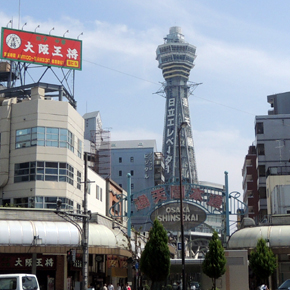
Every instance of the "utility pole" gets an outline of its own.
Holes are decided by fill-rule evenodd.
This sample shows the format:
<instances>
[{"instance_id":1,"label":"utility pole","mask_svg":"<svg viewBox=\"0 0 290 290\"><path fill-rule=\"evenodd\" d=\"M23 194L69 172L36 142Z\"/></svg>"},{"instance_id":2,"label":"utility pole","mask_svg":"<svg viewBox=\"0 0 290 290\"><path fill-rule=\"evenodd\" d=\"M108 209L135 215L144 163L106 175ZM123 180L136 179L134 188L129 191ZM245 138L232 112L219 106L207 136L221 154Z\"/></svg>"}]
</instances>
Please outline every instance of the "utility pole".
<instances>
[{"instance_id":1,"label":"utility pole","mask_svg":"<svg viewBox=\"0 0 290 290\"><path fill-rule=\"evenodd\" d=\"M186 285L185 268L185 253L184 234L184 225L183 208L182 179L182 167L181 148L181 132L182 128L184 128L188 125L187 122L182 122L179 127L178 130L178 134L179 154L179 176L180 204L180 219L181 223L180 227L181 231L181 248L182 268L182 289L185 290L187 289Z\"/></svg>"},{"instance_id":2,"label":"utility pole","mask_svg":"<svg viewBox=\"0 0 290 290\"><path fill-rule=\"evenodd\" d=\"M83 214L83 230L82 234L83 234L82 240L83 256L82 265L83 281L82 286L82 290L87 290L88 286L88 254L89 256L88 249L88 238L89 226L88 221L87 200L87 166L88 159L87 152L85 152L84 157L85 161L84 176L84 187Z\"/></svg>"},{"instance_id":3,"label":"utility pole","mask_svg":"<svg viewBox=\"0 0 290 290\"><path fill-rule=\"evenodd\" d=\"M88 204L87 199L87 186L89 182L87 178L88 160L88 156L85 151L84 158L84 192L83 207L83 211L80 215L79 213L74 213L63 211L61 209L62 200L60 199L57 200L57 210L54 212L58 215L63 217L67 221L74 225L78 230L81 236L81 245L83 254L82 263L82 273L83 279L82 283L81 290L87 290L88 286L88 264L89 250L88 252L89 244L89 220L91 217L91 213L88 209L87 204ZM83 227L80 226L77 221L75 221L72 217L80 219L81 218L83 222Z\"/></svg>"}]
</instances>

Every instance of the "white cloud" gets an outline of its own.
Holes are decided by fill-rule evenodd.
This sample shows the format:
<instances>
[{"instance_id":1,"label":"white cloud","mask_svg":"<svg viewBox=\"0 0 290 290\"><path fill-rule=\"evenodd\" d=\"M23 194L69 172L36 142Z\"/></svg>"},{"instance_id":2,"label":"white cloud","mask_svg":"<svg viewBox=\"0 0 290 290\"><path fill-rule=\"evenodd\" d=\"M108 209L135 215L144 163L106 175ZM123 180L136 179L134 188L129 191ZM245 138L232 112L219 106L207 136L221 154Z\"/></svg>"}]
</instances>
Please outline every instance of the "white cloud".
<instances>
[{"instance_id":1,"label":"white cloud","mask_svg":"<svg viewBox=\"0 0 290 290\"><path fill-rule=\"evenodd\" d=\"M242 168L247 149L252 143L252 141L244 138L238 130L222 130L218 131L202 131L204 132L194 131L193 133L198 175L200 181L208 181L223 184L225 183L224 172L228 171L229 185L230 191L237 191L242 192Z\"/></svg>"}]
</instances>

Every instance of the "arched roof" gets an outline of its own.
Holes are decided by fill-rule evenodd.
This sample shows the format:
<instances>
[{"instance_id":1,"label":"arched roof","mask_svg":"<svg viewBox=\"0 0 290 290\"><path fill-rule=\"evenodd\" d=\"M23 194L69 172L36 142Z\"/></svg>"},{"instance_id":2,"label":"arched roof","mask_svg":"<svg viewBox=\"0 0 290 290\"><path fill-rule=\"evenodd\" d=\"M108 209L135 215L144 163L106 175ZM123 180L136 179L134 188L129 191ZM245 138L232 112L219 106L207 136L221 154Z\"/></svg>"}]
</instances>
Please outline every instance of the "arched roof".
<instances>
[{"instance_id":1,"label":"arched roof","mask_svg":"<svg viewBox=\"0 0 290 290\"><path fill-rule=\"evenodd\" d=\"M20 245L25 246L33 245L35 236L41 239L41 245L48 246L81 246L81 235L77 228L73 224L66 222L36 221L1 220L0 221L0 246ZM114 248L117 247L117 241L114 232L104 225L93 223L89 223L89 246L97 246Z\"/></svg>"},{"instance_id":2,"label":"arched roof","mask_svg":"<svg viewBox=\"0 0 290 290\"><path fill-rule=\"evenodd\" d=\"M290 225L270 225L272 226L267 226L247 227L239 230L232 234L229 240L228 244L228 248L231 249L254 248L256 247L259 238L267 239L271 248L278 247L276 248L283 247L290 247L290 234L289 236L290 229Z\"/></svg>"}]
</instances>

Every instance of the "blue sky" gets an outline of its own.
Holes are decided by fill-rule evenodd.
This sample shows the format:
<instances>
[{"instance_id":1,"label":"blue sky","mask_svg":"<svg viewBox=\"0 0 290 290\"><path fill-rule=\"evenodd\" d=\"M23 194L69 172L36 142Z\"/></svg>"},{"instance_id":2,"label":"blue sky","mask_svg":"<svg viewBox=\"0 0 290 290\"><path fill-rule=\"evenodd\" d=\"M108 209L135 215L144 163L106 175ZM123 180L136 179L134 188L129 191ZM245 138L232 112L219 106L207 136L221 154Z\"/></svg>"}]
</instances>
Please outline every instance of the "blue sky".
<instances>
[{"instance_id":1,"label":"blue sky","mask_svg":"<svg viewBox=\"0 0 290 290\"><path fill-rule=\"evenodd\" d=\"M100 111L104 128L111 129L111 140L140 139L157 139L158 150L161 150L165 104L165 99L155 93L160 89L163 80L161 71L155 58L157 45L162 44L171 26L180 26L187 41L197 47L195 66L191 72L190 81L202 84L197 87L189 101L199 180L224 184L224 170L229 172L230 191L242 191L242 180L241 171L248 146L254 143L254 115L266 115L270 107L267 101L267 95L289 91L290 71L290 51L289 22L290 0L269 1L196 0L149 0L145 1L121 0L64 0L60 1L50 0L13 0L7 1L1 0L0 15L0 25L5 27L9 21L13 18L13 28L22 28L25 22L24 30L33 31L39 25L36 32L48 34L53 27L52 35L62 36L68 30L66 37L76 38L82 33L80 37L83 42L83 70L76 72L75 95L80 115L93 111Z\"/></svg>"}]
</instances>

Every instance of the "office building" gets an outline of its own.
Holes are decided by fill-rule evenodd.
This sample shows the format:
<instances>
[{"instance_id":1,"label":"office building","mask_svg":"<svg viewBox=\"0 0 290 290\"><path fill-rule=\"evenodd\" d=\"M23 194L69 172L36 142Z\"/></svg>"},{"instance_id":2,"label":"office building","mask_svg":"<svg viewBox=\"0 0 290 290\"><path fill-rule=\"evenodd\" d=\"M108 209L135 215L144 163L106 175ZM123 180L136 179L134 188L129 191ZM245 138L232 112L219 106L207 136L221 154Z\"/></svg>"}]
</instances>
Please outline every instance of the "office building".
<instances>
[{"instance_id":1,"label":"office building","mask_svg":"<svg viewBox=\"0 0 290 290\"><path fill-rule=\"evenodd\" d=\"M128 179L127 174L131 174L131 193L138 192L147 188L150 188L156 185L164 183L164 177L163 173L164 169L163 156L160 152L157 152L156 141L154 140L128 140L126 141L111 141L111 145L112 179L123 188L127 191Z\"/></svg>"},{"instance_id":2,"label":"office building","mask_svg":"<svg viewBox=\"0 0 290 290\"><path fill-rule=\"evenodd\" d=\"M250 205L250 199L256 199L255 194L255 181L257 185L258 197L257 206L253 204L249 209L251 214L256 217L256 221L262 221L267 219L267 215L281 211L279 208L277 199L281 190L276 188L280 186L289 185L290 163L289 164L290 154L290 96L290 92L268 95L267 100L272 109L268 111L268 115L255 116L255 151L252 147L251 154L247 155L243 170L243 175L244 201ZM252 172L247 175L246 172L250 169L248 165L249 161L253 166L256 153L256 172ZM253 190L247 190L248 183L252 178L252 186ZM273 205L274 199L276 202L276 206ZM272 193L274 198L272 201ZM280 197L282 198L283 194Z\"/></svg>"},{"instance_id":3,"label":"office building","mask_svg":"<svg viewBox=\"0 0 290 290\"><path fill-rule=\"evenodd\" d=\"M247 216L257 221L261 219L258 216L258 212L259 194L257 188L257 177L256 158L257 160L256 148L254 145L250 145L248 149L248 153L245 157L244 164L242 170L243 182L242 186L243 190L243 201L247 206L248 209Z\"/></svg>"}]
</instances>

